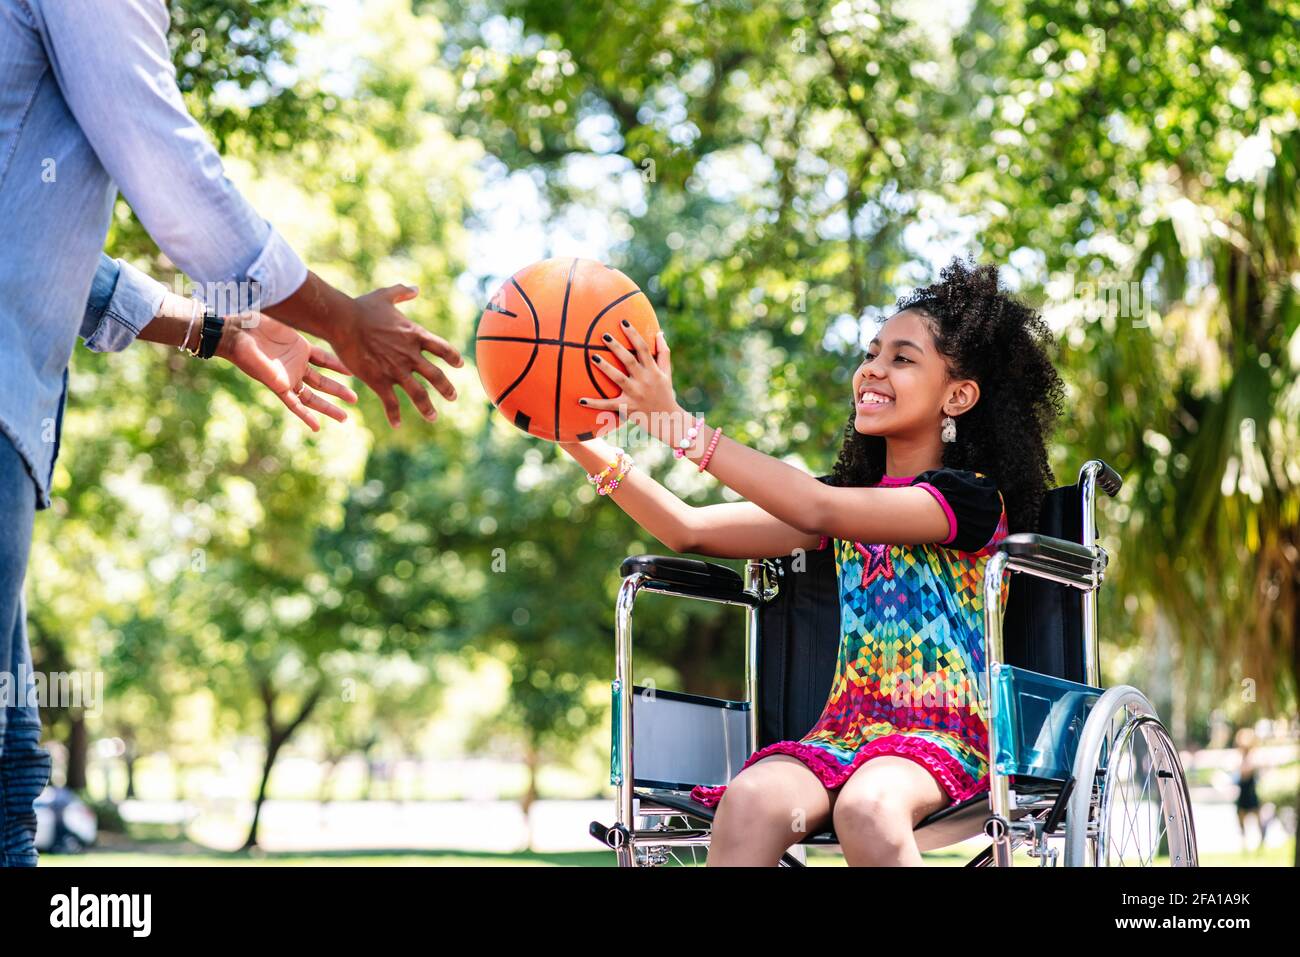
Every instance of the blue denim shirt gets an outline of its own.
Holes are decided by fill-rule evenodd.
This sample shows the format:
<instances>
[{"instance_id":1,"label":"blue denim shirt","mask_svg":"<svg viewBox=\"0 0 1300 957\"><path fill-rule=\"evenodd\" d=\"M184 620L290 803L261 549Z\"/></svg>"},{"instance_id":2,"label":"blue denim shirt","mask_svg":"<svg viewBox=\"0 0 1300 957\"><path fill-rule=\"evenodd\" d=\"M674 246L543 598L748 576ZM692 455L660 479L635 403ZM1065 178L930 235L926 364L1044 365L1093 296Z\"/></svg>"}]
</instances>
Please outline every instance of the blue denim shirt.
<instances>
[{"instance_id":1,"label":"blue denim shirt","mask_svg":"<svg viewBox=\"0 0 1300 957\"><path fill-rule=\"evenodd\" d=\"M101 253L81 323L79 334L89 349L96 352L118 352L128 347L157 314L167 287L122 260L115 260Z\"/></svg>"},{"instance_id":2,"label":"blue denim shirt","mask_svg":"<svg viewBox=\"0 0 1300 957\"><path fill-rule=\"evenodd\" d=\"M247 202L227 178L212 143L183 106L167 44L168 15L164 0L0 0L0 429L24 459L37 488L39 507L47 507L66 391L68 359L87 317L89 296L118 188L162 251L197 284L202 297L224 314L273 305L293 293L306 278L306 267L278 233ZM107 347L143 313L107 305L87 338ZM131 297L134 274L121 266L113 296Z\"/></svg>"}]
</instances>

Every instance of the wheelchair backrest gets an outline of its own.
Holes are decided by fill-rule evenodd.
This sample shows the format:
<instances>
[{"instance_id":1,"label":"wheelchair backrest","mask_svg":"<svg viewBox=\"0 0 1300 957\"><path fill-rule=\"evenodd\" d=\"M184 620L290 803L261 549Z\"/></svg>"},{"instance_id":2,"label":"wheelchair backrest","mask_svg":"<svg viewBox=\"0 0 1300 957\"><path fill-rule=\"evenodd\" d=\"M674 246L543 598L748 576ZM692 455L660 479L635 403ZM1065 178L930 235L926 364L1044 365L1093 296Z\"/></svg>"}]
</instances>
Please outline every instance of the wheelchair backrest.
<instances>
[{"instance_id":1,"label":"wheelchair backrest","mask_svg":"<svg viewBox=\"0 0 1300 957\"><path fill-rule=\"evenodd\" d=\"M777 568L778 594L759 608L758 688L759 700L758 748L780 740L797 740L809 731L820 717L830 693L841 638L838 584L832 548L770 560ZM1082 591L1028 574L1012 573L1003 626L1004 660L1010 664L1069 681L1085 681L1083 652ZM1082 544L1082 494L1077 484L1050 489L1044 499L1037 532ZM792 570L802 561L801 571Z\"/></svg>"}]
</instances>

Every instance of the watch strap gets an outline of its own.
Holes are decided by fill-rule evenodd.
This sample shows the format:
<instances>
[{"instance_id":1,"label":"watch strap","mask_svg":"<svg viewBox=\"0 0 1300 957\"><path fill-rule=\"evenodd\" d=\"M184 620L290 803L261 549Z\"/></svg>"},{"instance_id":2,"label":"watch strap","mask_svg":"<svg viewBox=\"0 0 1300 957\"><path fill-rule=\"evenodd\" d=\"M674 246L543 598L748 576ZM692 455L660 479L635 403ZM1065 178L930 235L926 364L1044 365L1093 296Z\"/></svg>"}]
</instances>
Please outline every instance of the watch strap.
<instances>
[{"instance_id":1,"label":"watch strap","mask_svg":"<svg viewBox=\"0 0 1300 957\"><path fill-rule=\"evenodd\" d=\"M213 311L210 305L204 316L198 352L197 356L202 359L209 359L214 355L221 338L225 321Z\"/></svg>"}]
</instances>

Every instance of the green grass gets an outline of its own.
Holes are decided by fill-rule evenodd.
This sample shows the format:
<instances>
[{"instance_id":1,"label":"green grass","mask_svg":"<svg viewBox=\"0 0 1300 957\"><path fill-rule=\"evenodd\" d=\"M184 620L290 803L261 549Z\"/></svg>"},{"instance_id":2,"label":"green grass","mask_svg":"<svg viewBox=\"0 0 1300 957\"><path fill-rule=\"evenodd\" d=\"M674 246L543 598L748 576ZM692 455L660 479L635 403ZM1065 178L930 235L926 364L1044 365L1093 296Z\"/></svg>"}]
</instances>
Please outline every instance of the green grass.
<instances>
[{"instance_id":1,"label":"green grass","mask_svg":"<svg viewBox=\"0 0 1300 957\"><path fill-rule=\"evenodd\" d=\"M394 866L417 867L440 866L556 866L585 867L614 866L614 853L601 851L556 853L519 852L515 853L474 852L470 851L378 850L283 852L217 852L186 843L169 848L146 844L135 850L95 850L79 855L41 854L39 866L66 867L104 866L111 867L205 866Z\"/></svg>"},{"instance_id":2,"label":"green grass","mask_svg":"<svg viewBox=\"0 0 1300 957\"><path fill-rule=\"evenodd\" d=\"M186 840L141 842L114 848L98 848L81 855L41 854L40 865L45 867L226 866L392 866L416 867L443 866L612 867L616 864L613 852L600 850L552 853L522 852L505 853L452 850L439 851L390 849L331 851L275 852L225 852L212 850ZM1294 840L1287 845L1243 854L1202 854L1200 861L1202 867L1246 866L1251 867L1291 867L1294 857ZM928 866L961 867L979 850L974 844L923 854ZM815 849L808 853L809 866L844 866L843 856L831 851ZM1015 861L1016 866L1039 866L1018 850Z\"/></svg>"}]
</instances>

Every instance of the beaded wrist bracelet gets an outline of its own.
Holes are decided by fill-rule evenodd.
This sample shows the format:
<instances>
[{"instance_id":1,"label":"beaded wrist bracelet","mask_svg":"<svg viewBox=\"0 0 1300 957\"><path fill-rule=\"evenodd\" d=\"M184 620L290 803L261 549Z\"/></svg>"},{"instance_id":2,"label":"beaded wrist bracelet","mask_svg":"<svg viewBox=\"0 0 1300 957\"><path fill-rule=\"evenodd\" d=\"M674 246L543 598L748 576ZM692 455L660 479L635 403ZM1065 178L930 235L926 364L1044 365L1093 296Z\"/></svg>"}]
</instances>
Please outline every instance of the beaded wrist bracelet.
<instances>
[{"instance_id":1,"label":"beaded wrist bracelet","mask_svg":"<svg viewBox=\"0 0 1300 957\"><path fill-rule=\"evenodd\" d=\"M692 448L704 424L704 420L703 416L699 416L696 420L694 425L688 429L687 433L673 449L673 453L676 458L680 458L684 457L687 451Z\"/></svg>"},{"instance_id":2,"label":"beaded wrist bracelet","mask_svg":"<svg viewBox=\"0 0 1300 957\"><path fill-rule=\"evenodd\" d=\"M598 495L608 495L618 488L621 481L630 471L634 463L630 456L624 456L622 460L622 466L618 473L603 486L598 486L597 491Z\"/></svg>"},{"instance_id":3,"label":"beaded wrist bracelet","mask_svg":"<svg viewBox=\"0 0 1300 957\"><path fill-rule=\"evenodd\" d=\"M587 479L594 484L599 495L605 495L617 488L619 483L626 475L634 463L631 457L621 449L617 451L615 458L598 474L587 473ZM611 474L616 472L613 477L609 478Z\"/></svg>"},{"instance_id":4,"label":"beaded wrist bracelet","mask_svg":"<svg viewBox=\"0 0 1300 957\"><path fill-rule=\"evenodd\" d=\"M620 465L625 455L624 450L618 449L615 454L615 456L606 467L599 474L586 473L586 476L589 481L598 486Z\"/></svg>"},{"instance_id":5,"label":"beaded wrist bracelet","mask_svg":"<svg viewBox=\"0 0 1300 957\"><path fill-rule=\"evenodd\" d=\"M698 466L698 472L704 472L717 445L723 431L721 427L716 427L714 431L707 449Z\"/></svg>"}]
</instances>

